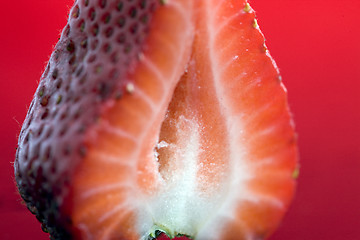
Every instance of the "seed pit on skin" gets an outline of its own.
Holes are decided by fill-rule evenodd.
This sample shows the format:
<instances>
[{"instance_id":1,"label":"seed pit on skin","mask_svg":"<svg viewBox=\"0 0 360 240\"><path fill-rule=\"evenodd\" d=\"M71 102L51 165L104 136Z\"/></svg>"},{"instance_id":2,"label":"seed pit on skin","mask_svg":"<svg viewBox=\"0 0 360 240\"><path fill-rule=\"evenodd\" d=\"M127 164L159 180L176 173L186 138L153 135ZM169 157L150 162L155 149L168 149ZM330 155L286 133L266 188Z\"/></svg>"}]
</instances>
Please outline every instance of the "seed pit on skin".
<instances>
[{"instance_id":1,"label":"seed pit on skin","mask_svg":"<svg viewBox=\"0 0 360 240\"><path fill-rule=\"evenodd\" d=\"M84 5L86 8L89 4L89 0L84 0Z\"/></svg>"},{"instance_id":2,"label":"seed pit on skin","mask_svg":"<svg viewBox=\"0 0 360 240\"><path fill-rule=\"evenodd\" d=\"M61 78L57 81L56 86L57 87L55 88L60 89L62 85L62 79Z\"/></svg>"},{"instance_id":3,"label":"seed pit on skin","mask_svg":"<svg viewBox=\"0 0 360 240\"><path fill-rule=\"evenodd\" d=\"M80 14L80 10L78 5L76 5L73 10L72 17L74 18L78 18Z\"/></svg>"},{"instance_id":4,"label":"seed pit on skin","mask_svg":"<svg viewBox=\"0 0 360 240\"><path fill-rule=\"evenodd\" d=\"M51 115L52 118L55 119L59 111L59 108L55 108Z\"/></svg>"},{"instance_id":5,"label":"seed pit on skin","mask_svg":"<svg viewBox=\"0 0 360 240\"><path fill-rule=\"evenodd\" d=\"M77 132L80 134L84 133L86 129L86 126L85 125L81 125L78 129Z\"/></svg>"},{"instance_id":6,"label":"seed pit on skin","mask_svg":"<svg viewBox=\"0 0 360 240\"><path fill-rule=\"evenodd\" d=\"M92 28L91 33L92 31L93 36L97 36L99 32L99 28L98 24L95 24Z\"/></svg>"},{"instance_id":7,"label":"seed pit on skin","mask_svg":"<svg viewBox=\"0 0 360 240\"><path fill-rule=\"evenodd\" d=\"M58 95L56 102L56 104L60 104L62 100L62 95Z\"/></svg>"},{"instance_id":8,"label":"seed pit on skin","mask_svg":"<svg viewBox=\"0 0 360 240\"><path fill-rule=\"evenodd\" d=\"M40 145L42 144L38 143L35 145L36 146L31 149L33 151L29 154L31 155L31 159L30 160L32 161L39 158L40 149Z\"/></svg>"},{"instance_id":9,"label":"seed pit on skin","mask_svg":"<svg viewBox=\"0 0 360 240\"><path fill-rule=\"evenodd\" d=\"M132 7L129 11L129 15L131 18L135 18L137 14L136 8L134 7Z\"/></svg>"},{"instance_id":10,"label":"seed pit on skin","mask_svg":"<svg viewBox=\"0 0 360 240\"><path fill-rule=\"evenodd\" d=\"M63 33L67 38L69 36L70 32L70 27L71 26L67 25L66 26L64 29L64 33Z\"/></svg>"},{"instance_id":11,"label":"seed pit on skin","mask_svg":"<svg viewBox=\"0 0 360 240\"><path fill-rule=\"evenodd\" d=\"M57 50L56 49L52 56L55 60L55 62L58 62L60 56L60 52Z\"/></svg>"},{"instance_id":12,"label":"seed pit on skin","mask_svg":"<svg viewBox=\"0 0 360 240\"><path fill-rule=\"evenodd\" d=\"M43 160L42 158L43 161L48 161L51 157L51 150L52 152L51 146L47 146L43 156Z\"/></svg>"},{"instance_id":13,"label":"seed pit on skin","mask_svg":"<svg viewBox=\"0 0 360 240\"><path fill-rule=\"evenodd\" d=\"M78 25L78 29L79 28L81 32L84 32L85 28L85 21L82 19L81 19Z\"/></svg>"},{"instance_id":14,"label":"seed pit on skin","mask_svg":"<svg viewBox=\"0 0 360 240\"><path fill-rule=\"evenodd\" d=\"M32 132L33 131L29 130L24 139L24 144L27 144L29 142Z\"/></svg>"},{"instance_id":15,"label":"seed pit on skin","mask_svg":"<svg viewBox=\"0 0 360 240\"><path fill-rule=\"evenodd\" d=\"M50 96L49 95L47 96L42 97L40 102L41 106L46 107L47 106L49 102Z\"/></svg>"},{"instance_id":16,"label":"seed pit on skin","mask_svg":"<svg viewBox=\"0 0 360 240\"><path fill-rule=\"evenodd\" d=\"M119 56L118 56L117 52L114 52L110 57L112 63L116 64L119 60Z\"/></svg>"},{"instance_id":17,"label":"seed pit on skin","mask_svg":"<svg viewBox=\"0 0 360 240\"><path fill-rule=\"evenodd\" d=\"M146 7L146 0L142 0L140 3L140 7L141 9L145 9Z\"/></svg>"},{"instance_id":18,"label":"seed pit on skin","mask_svg":"<svg viewBox=\"0 0 360 240\"><path fill-rule=\"evenodd\" d=\"M76 111L73 116L73 119L76 120L80 117L83 111L82 107L79 107Z\"/></svg>"},{"instance_id":19,"label":"seed pit on skin","mask_svg":"<svg viewBox=\"0 0 360 240\"><path fill-rule=\"evenodd\" d=\"M52 128L54 127L50 126L47 131L46 136L45 134L45 139L47 139L51 137L54 129Z\"/></svg>"},{"instance_id":20,"label":"seed pit on skin","mask_svg":"<svg viewBox=\"0 0 360 240\"><path fill-rule=\"evenodd\" d=\"M103 65L100 64L96 65L94 71L96 74L100 74L102 71L102 66Z\"/></svg>"},{"instance_id":21,"label":"seed pit on skin","mask_svg":"<svg viewBox=\"0 0 360 240\"><path fill-rule=\"evenodd\" d=\"M29 158L29 146L28 144L25 148L24 159L26 162Z\"/></svg>"},{"instance_id":22,"label":"seed pit on skin","mask_svg":"<svg viewBox=\"0 0 360 240\"><path fill-rule=\"evenodd\" d=\"M103 50L105 53L109 53L111 50L111 45L107 43L105 45L104 43Z\"/></svg>"},{"instance_id":23,"label":"seed pit on skin","mask_svg":"<svg viewBox=\"0 0 360 240\"><path fill-rule=\"evenodd\" d=\"M74 104L78 102L79 102L81 97L80 96L76 96L73 98L73 102Z\"/></svg>"},{"instance_id":24,"label":"seed pit on skin","mask_svg":"<svg viewBox=\"0 0 360 240\"><path fill-rule=\"evenodd\" d=\"M115 68L114 68L110 71L109 76L110 79L115 79L119 77L119 73L117 69Z\"/></svg>"},{"instance_id":25,"label":"seed pit on skin","mask_svg":"<svg viewBox=\"0 0 360 240\"><path fill-rule=\"evenodd\" d=\"M108 27L105 32L105 36L108 38L111 37L114 31L112 27Z\"/></svg>"},{"instance_id":26,"label":"seed pit on skin","mask_svg":"<svg viewBox=\"0 0 360 240\"><path fill-rule=\"evenodd\" d=\"M111 18L111 17L110 13L105 13L102 18L103 23L108 24L110 22Z\"/></svg>"},{"instance_id":27,"label":"seed pit on skin","mask_svg":"<svg viewBox=\"0 0 360 240\"><path fill-rule=\"evenodd\" d=\"M65 87L65 91L68 92L70 89L70 83Z\"/></svg>"},{"instance_id":28,"label":"seed pit on skin","mask_svg":"<svg viewBox=\"0 0 360 240\"><path fill-rule=\"evenodd\" d=\"M60 114L60 119L61 121L67 118L69 109L69 107L68 107L64 110L63 111L61 115Z\"/></svg>"},{"instance_id":29,"label":"seed pit on skin","mask_svg":"<svg viewBox=\"0 0 360 240\"><path fill-rule=\"evenodd\" d=\"M99 40L98 39L94 39L96 40L92 41L91 45L91 49L94 50L96 49L99 43Z\"/></svg>"},{"instance_id":30,"label":"seed pit on skin","mask_svg":"<svg viewBox=\"0 0 360 240\"><path fill-rule=\"evenodd\" d=\"M45 90L45 86L44 86L40 87L38 94L40 98L41 97L44 95Z\"/></svg>"},{"instance_id":31,"label":"seed pit on skin","mask_svg":"<svg viewBox=\"0 0 360 240\"><path fill-rule=\"evenodd\" d=\"M106 6L107 1L105 0L99 0L99 5L101 8L105 8Z\"/></svg>"},{"instance_id":32,"label":"seed pit on skin","mask_svg":"<svg viewBox=\"0 0 360 240\"><path fill-rule=\"evenodd\" d=\"M45 125L46 124L42 123L39 128L37 133L37 137L40 137L44 130L45 126Z\"/></svg>"},{"instance_id":33,"label":"seed pit on skin","mask_svg":"<svg viewBox=\"0 0 360 240\"><path fill-rule=\"evenodd\" d=\"M88 11L88 15L91 21L95 20L96 16L96 12L94 8L90 8L89 13Z\"/></svg>"},{"instance_id":34,"label":"seed pit on skin","mask_svg":"<svg viewBox=\"0 0 360 240\"><path fill-rule=\"evenodd\" d=\"M42 123L39 128L36 135L38 137L40 137L44 129L44 123Z\"/></svg>"},{"instance_id":35,"label":"seed pit on skin","mask_svg":"<svg viewBox=\"0 0 360 240\"><path fill-rule=\"evenodd\" d=\"M117 6L117 10L120 11L123 9L123 2L120 0L121 1L118 0Z\"/></svg>"},{"instance_id":36,"label":"seed pit on skin","mask_svg":"<svg viewBox=\"0 0 360 240\"><path fill-rule=\"evenodd\" d=\"M105 100L109 94L111 89L106 83L102 82L103 83L99 83L99 85L97 87L98 96L100 97L100 100Z\"/></svg>"},{"instance_id":37,"label":"seed pit on skin","mask_svg":"<svg viewBox=\"0 0 360 240\"><path fill-rule=\"evenodd\" d=\"M70 155L71 151L72 150L70 145L68 144L66 144L63 149L63 154L66 156Z\"/></svg>"},{"instance_id":38,"label":"seed pit on skin","mask_svg":"<svg viewBox=\"0 0 360 240\"><path fill-rule=\"evenodd\" d=\"M85 39L84 40L80 42L80 46L85 49L86 47L87 49L87 45L88 41L89 40Z\"/></svg>"},{"instance_id":39,"label":"seed pit on skin","mask_svg":"<svg viewBox=\"0 0 360 240\"><path fill-rule=\"evenodd\" d=\"M125 17L121 16L118 20L117 23L120 28L124 27L126 22L126 21Z\"/></svg>"},{"instance_id":40,"label":"seed pit on skin","mask_svg":"<svg viewBox=\"0 0 360 240\"><path fill-rule=\"evenodd\" d=\"M45 233L49 233L49 229L47 228L45 223L42 223L41 226L42 231Z\"/></svg>"},{"instance_id":41,"label":"seed pit on skin","mask_svg":"<svg viewBox=\"0 0 360 240\"><path fill-rule=\"evenodd\" d=\"M59 137L60 137L64 136L69 128L69 126L65 124L62 128L59 133Z\"/></svg>"},{"instance_id":42,"label":"seed pit on skin","mask_svg":"<svg viewBox=\"0 0 360 240\"><path fill-rule=\"evenodd\" d=\"M81 75L84 69L84 68L82 65L77 69L76 74L75 76L78 77Z\"/></svg>"},{"instance_id":43,"label":"seed pit on skin","mask_svg":"<svg viewBox=\"0 0 360 240\"><path fill-rule=\"evenodd\" d=\"M68 63L70 64L68 65L73 65L75 63L76 59L76 55L75 54L70 57L72 58L70 58Z\"/></svg>"},{"instance_id":44,"label":"seed pit on skin","mask_svg":"<svg viewBox=\"0 0 360 240\"><path fill-rule=\"evenodd\" d=\"M41 116L42 121L43 120L47 118L49 114L49 110L50 109L46 108Z\"/></svg>"},{"instance_id":45,"label":"seed pit on skin","mask_svg":"<svg viewBox=\"0 0 360 240\"><path fill-rule=\"evenodd\" d=\"M125 43L126 39L126 37L124 33L122 33L118 35L116 39L118 43L122 44Z\"/></svg>"},{"instance_id":46,"label":"seed pit on skin","mask_svg":"<svg viewBox=\"0 0 360 240\"><path fill-rule=\"evenodd\" d=\"M83 85L86 81L86 75L82 77L79 81L79 85Z\"/></svg>"},{"instance_id":47,"label":"seed pit on skin","mask_svg":"<svg viewBox=\"0 0 360 240\"><path fill-rule=\"evenodd\" d=\"M55 68L52 74L52 78L55 80L57 78L58 74L58 70L59 69Z\"/></svg>"},{"instance_id":48,"label":"seed pit on skin","mask_svg":"<svg viewBox=\"0 0 360 240\"><path fill-rule=\"evenodd\" d=\"M129 31L130 29L130 33L135 34L137 32L138 28L138 24L137 23L134 23L134 25L133 23L131 27L130 25Z\"/></svg>"},{"instance_id":49,"label":"seed pit on skin","mask_svg":"<svg viewBox=\"0 0 360 240\"><path fill-rule=\"evenodd\" d=\"M144 24L147 24L148 22L148 15L147 14L143 14L140 18L140 22Z\"/></svg>"},{"instance_id":50,"label":"seed pit on skin","mask_svg":"<svg viewBox=\"0 0 360 240\"><path fill-rule=\"evenodd\" d=\"M131 50L131 44L127 44L124 49L124 53L128 54Z\"/></svg>"},{"instance_id":51,"label":"seed pit on skin","mask_svg":"<svg viewBox=\"0 0 360 240\"><path fill-rule=\"evenodd\" d=\"M75 50L75 45L73 41L70 41L67 45L67 47L66 48L69 53L73 53Z\"/></svg>"},{"instance_id":52,"label":"seed pit on skin","mask_svg":"<svg viewBox=\"0 0 360 240\"><path fill-rule=\"evenodd\" d=\"M53 175L56 174L57 170L57 167L56 162L58 162L54 159L52 162L50 169L50 171Z\"/></svg>"},{"instance_id":53,"label":"seed pit on skin","mask_svg":"<svg viewBox=\"0 0 360 240\"><path fill-rule=\"evenodd\" d=\"M28 175L29 181L32 185L35 184L34 175L32 167L32 163L30 161L29 165L28 169L29 169L26 173L27 177Z\"/></svg>"}]
</instances>

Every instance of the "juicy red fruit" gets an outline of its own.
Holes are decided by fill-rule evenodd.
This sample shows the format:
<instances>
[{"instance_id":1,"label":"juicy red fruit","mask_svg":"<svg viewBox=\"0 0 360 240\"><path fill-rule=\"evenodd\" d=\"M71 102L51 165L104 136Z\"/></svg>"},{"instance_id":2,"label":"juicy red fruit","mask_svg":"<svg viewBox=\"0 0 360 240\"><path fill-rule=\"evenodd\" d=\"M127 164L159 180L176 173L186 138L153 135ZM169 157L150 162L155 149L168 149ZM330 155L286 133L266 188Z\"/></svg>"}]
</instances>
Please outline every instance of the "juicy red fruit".
<instances>
[{"instance_id":1,"label":"juicy red fruit","mask_svg":"<svg viewBox=\"0 0 360 240\"><path fill-rule=\"evenodd\" d=\"M83 0L75 2L66 26L43 75L21 132L15 165L16 180L21 195L29 208L43 224L43 228L55 239L144 239L163 231L170 236L185 235L198 239L264 239L274 231L291 201L295 184L293 173L296 169L296 141L292 121L288 110L286 94L277 69L265 46L263 37L257 26L254 13L246 1L184 0L155 1Z\"/></svg>"}]
</instances>

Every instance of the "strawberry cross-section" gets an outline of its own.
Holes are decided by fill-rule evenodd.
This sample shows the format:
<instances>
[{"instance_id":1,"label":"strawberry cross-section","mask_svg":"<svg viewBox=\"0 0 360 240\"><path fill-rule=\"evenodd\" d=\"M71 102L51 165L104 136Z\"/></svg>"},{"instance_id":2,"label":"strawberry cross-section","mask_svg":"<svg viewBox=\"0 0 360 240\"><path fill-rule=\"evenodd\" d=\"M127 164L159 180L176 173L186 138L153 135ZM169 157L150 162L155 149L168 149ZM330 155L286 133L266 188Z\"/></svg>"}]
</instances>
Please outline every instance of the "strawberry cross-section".
<instances>
[{"instance_id":1,"label":"strawberry cross-section","mask_svg":"<svg viewBox=\"0 0 360 240\"><path fill-rule=\"evenodd\" d=\"M20 133L15 163L15 175L20 194L31 212L36 216L53 239L120 239L135 240L152 238L163 232L172 238L181 235L200 240L233 239L253 240L266 238L276 229L292 199L296 184L293 174L297 169L297 147L293 121L287 103L287 94L277 67L268 50L252 9L246 0L219 1L215 0L77 0L70 11L68 23L65 27L42 76Z\"/></svg>"}]
</instances>

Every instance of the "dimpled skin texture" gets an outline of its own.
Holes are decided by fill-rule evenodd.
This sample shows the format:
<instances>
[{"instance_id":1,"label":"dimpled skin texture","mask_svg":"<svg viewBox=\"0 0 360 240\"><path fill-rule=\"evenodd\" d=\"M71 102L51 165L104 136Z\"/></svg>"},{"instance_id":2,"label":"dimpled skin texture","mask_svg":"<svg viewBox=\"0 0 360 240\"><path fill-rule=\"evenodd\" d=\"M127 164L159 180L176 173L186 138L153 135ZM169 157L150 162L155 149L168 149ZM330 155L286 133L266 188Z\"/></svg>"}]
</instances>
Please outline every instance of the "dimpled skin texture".
<instances>
[{"instance_id":1,"label":"dimpled skin texture","mask_svg":"<svg viewBox=\"0 0 360 240\"><path fill-rule=\"evenodd\" d=\"M161 3L157 0L113 1L99 0L77 0L70 13L69 20L43 74L20 133L15 163L16 182L22 197L25 201L29 210L43 223L43 229L50 232L54 239L70 239L71 220L67 218L71 211L65 204L70 182L69 176L74 172L77 165L86 153L85 135L89 133L89 126L95 124L104 107L104 102L118 101L126 91L129 81L125 78L125 74L132 71L133 65L142 50L142 44L149 30L149 24L153 13Z\"/></svg>"}]
</instances>

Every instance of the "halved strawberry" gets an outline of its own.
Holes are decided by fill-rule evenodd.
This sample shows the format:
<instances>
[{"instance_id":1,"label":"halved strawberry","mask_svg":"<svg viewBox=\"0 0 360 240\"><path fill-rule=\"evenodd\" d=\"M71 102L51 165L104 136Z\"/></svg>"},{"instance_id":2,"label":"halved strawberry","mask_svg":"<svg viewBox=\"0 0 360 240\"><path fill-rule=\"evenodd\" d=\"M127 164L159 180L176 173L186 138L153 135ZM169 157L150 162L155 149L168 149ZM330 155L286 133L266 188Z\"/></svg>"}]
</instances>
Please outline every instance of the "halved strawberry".
<instances>
[{"instance_id":1,"label":"halved strawberry","mask_svg":"<svg viewBox=\"0 0 360 240\"><path fill-rule=\"evenodd\" d=\"M15 166L16 181L22 196L31 210L54 239L146 239L164 231L169 236L185 235L197 239L264 239L276 228L292 198L295 184L292 174L296 168L297 153L294 129L287 105L286 92L276 67L265 46L263 37L257 26L254 12L245 0L232 1L204 0L170 0L165 2L157 0L78 0L71 11L69 21L43 75L21 132Z\"/></svg>"}]
</instances>

